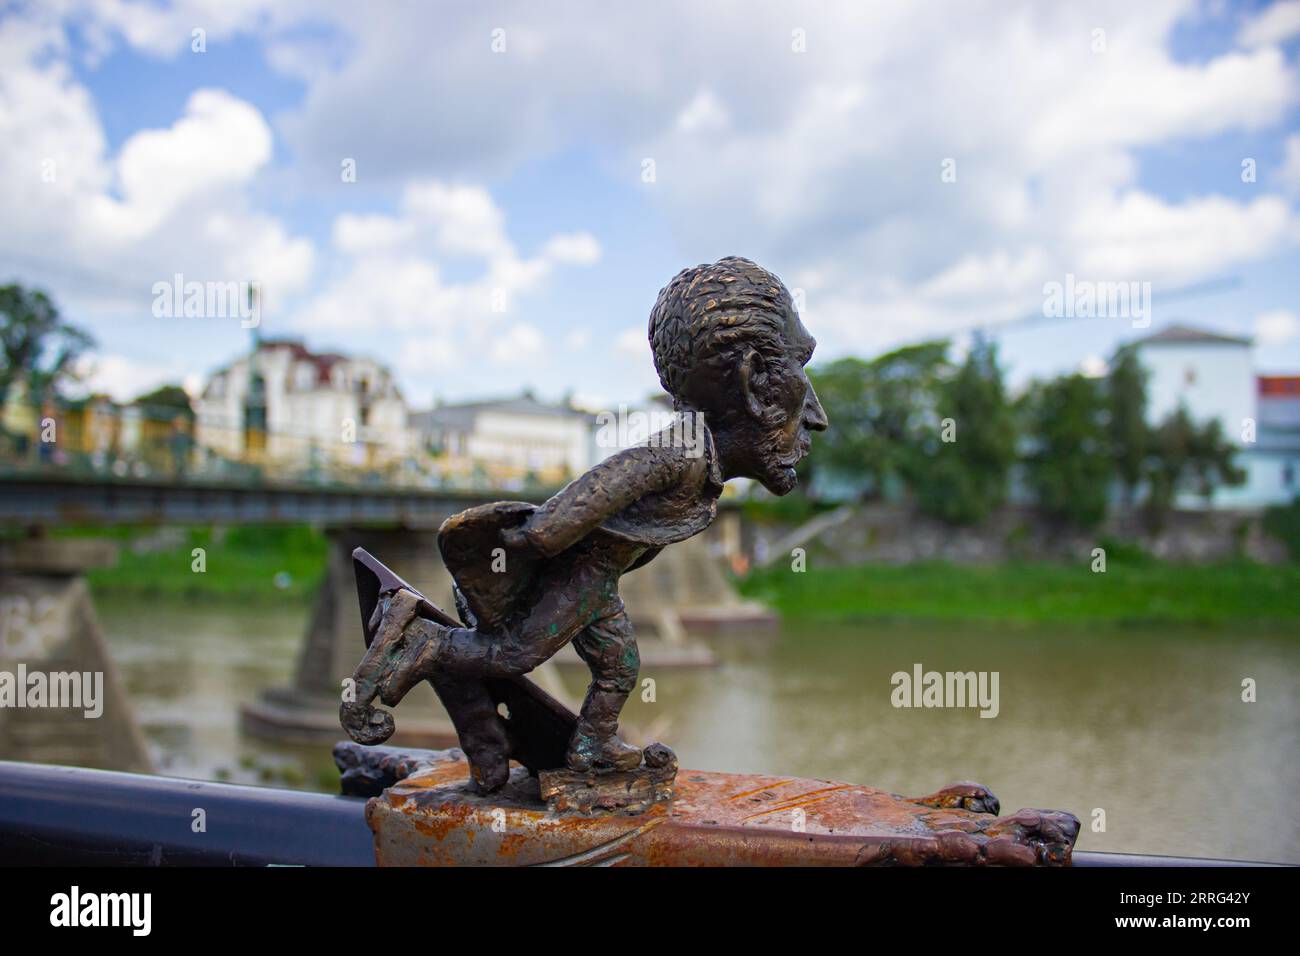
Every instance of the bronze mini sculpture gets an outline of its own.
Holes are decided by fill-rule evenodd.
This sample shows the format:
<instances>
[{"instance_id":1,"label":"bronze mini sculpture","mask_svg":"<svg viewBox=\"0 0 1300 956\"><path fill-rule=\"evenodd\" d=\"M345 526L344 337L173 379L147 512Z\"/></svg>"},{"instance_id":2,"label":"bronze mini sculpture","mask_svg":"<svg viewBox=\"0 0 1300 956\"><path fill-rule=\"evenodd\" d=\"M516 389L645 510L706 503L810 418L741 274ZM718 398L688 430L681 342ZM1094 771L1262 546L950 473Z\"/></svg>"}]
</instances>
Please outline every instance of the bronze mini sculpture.
<instances>
[{"instance_id":1,"label":"bronze mini sculpture","mask_svg":"<svg viewBox=\"0 0 1300 956\"><path fill-rule=\"evenodd\" d=\"M656 370L680 417L675 427L600 463L540 506L502 501L455 515L439 529L438 545L454 581L459 620L454 620L360 549L354 557L368 649L355 674L355 698L341 705L341 724L358 743L381 744L394 730L391 714L373 708L375 698L392 707L420 680L430 680L451 717L479 792L490 793L506 785L512 758L536 773L565 769L579 777L577 804L601 802L598 774L611 778L640 774L671 783L677 760L662 744L639 750L617 736L619 713L636 683L639 661L635 638L617 591L620 575L648 563L663 547L698 534L712 522L725 480L742 476L756 479L775 495L787 494L796 485L795 466L809 450L810 432L826 429L828 420L804 371L815 346L781 280L747 259L732 257L681 271L660 293L650 316L649 334ZM571 641L591 670L592 680L577 718L523 676ZM543 792L564 789L543 778Z\"/></svg>"},{"instance_id":2,"label":"bronze mini sculpture","mask_svg":"<svg viewBox=\"0 0 1300 956\"><path fill-rule=\"evenodd\" d=\"M982 785L964 781L916 799L865 786L765 775L688 771L678 781L676 757L660 743L639 750L617 736L618 715L638 676L638 649L617 591L620 575L709 526L725 479L748 475L779 495L793 490L796 465L828 421L803 370L815 347L781 281L746 259L729 258L683 271L661 292L650 317L650 339L660 380L675 402L679 426L608 458L541 506L504 501L465 511L442 523L438 546L452 578L459 620L443 612L360 548L353 555L367 651L355 675L355 695L341 706L341 723L359 744L380 744L394 732L392 714L373 708L376 699L392 707L421 679L429 680L452 718L463 751L413 751L342 743L334 749L345 793L368 796L367 815L381 865L464 865L1069 865L1080 822L1069 812L1029 809L999 817L999 800ZM571 640L589 665L593 678L579 715L573 714L523 676Z\"/></svg>"}]
</instances>

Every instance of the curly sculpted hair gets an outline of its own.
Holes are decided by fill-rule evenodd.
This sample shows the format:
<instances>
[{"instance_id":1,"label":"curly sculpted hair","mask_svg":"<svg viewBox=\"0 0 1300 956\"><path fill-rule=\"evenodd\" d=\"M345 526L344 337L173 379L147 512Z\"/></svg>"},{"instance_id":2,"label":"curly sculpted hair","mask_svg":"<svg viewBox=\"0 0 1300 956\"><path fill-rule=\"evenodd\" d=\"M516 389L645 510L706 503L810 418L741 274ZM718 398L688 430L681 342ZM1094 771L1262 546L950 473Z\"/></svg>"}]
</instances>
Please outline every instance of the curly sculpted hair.
<instances>
[{"instance_id":1,"label":"curly sculpted hair","mask_svg":"<svg viewBox=\"0 0 1300 956\"><path fill-rule=\"evenodd\" d=\"M703 264L683 270L660 291L649 319L649 336L655 367L661 383L678 405L712 405L705 393L730 392L734 387L732 377L744 353L753 348L767 361L778 361L783 353L783 339L786 317L795 308L789 291L777 277L746 258L726 257L713 264Z\"/></svg>"}]
</instances>

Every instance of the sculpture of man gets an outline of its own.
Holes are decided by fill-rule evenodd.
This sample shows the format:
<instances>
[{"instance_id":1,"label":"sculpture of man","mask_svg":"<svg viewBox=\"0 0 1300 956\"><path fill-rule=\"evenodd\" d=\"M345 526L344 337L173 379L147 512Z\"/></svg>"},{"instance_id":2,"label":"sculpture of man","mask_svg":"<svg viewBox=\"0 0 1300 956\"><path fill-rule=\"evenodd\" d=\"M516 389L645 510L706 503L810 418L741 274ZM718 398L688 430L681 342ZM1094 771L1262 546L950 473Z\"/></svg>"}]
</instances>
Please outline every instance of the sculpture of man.
<instances>
[{"instance_id":1,"label":"sculpture of man","mask_svg":"<svg viewBox=\"0 0 1300 956\"><path fill-rule=\"evenodd\" d=\"M618 715L636 683L639 659L633 631L617 591L620 575L649 561L665 546L702 532L712 521L726 479L750 477L780 496L795 488L795 465L809 450L810 432L827 428L827 418L804 371L815 346L781 280L749 260L733 257L682 271L660 292L650 317L649 336L657 373L680 418L674 427L642 444L611 455L539 507L497 503L503 526L496 533L509 561L528 569L510 577L510 595L519 598L517 613L495 616L491 626L462 609L463 628L421 616L419 596L401 590L376 613L375 630L393 638L371 648L357 673L359 700L342 708L343 725L355 739L365 739L374 696L392 706L419 680L430 679L453 715L481 790L497 790L508 778L508 745L492 706L457 695L458 681L512 678L529 672L572 641L593 676L563 759L574 771L627 771L641 764L641 751L619 739ZM448 559L445 537L463 515L445 523L439 539ZM462 589L470 590L447 560Z\"/></svg>"}]
</instances>

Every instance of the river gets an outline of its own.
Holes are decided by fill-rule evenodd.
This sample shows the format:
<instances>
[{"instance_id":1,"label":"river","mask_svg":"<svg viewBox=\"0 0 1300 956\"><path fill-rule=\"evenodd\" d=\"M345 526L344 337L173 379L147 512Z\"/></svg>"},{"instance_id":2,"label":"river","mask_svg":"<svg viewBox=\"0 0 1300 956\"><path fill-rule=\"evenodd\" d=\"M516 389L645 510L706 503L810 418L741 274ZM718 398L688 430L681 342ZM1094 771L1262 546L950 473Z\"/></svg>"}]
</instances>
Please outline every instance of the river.
<instances>
[{"instance_id":1,"label":"river","mask_svg":"<svg viewBox=\"0 0 1300 956\"><path fill-rule=\"evenodd\" d=\"M766 637L710 638L722 664L714 669L641 671L654 681L653 702L633 696L625 721L674 747L684 767L787 774L862 783L909 795L920 795L961 779L978 780L999 795L1005 813L1026 806L1071 810L1083 821L1079 849L1300 863L1300 818L1289 799L1300 792L1300 643L1293 634L1182 629L1003 628L869 623L789 627ZM306 608L273 609L104 598L96 602L112 652L161 772L178 776L324 789L336 786L328 749L279 746L238 733L237 706L290 679L307 615ZM892 705L892 674L911 673L917 663L925 670L998 672L998 713L983 719L976 708L900 708ZM585 675L563 670L572 697L580 698ZM1256 681L1257 701L1242 701L1242 680Z\"/></svg>"}]
</instances>

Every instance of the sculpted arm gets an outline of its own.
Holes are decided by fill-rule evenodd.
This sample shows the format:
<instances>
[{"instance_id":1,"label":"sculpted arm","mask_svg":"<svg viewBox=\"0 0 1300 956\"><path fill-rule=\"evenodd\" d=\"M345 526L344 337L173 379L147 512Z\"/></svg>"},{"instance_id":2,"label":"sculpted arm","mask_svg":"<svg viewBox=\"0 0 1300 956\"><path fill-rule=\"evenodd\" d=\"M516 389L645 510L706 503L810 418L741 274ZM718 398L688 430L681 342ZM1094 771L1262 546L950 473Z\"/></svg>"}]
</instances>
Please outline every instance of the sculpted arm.
<instances>
[{"instance_id":1,"label":"sculpted arm","mask_svg":"<svg viewBox=\"0 0 1300 956\"><path fill-rule=\"evenodd\" d=\"M537 551L546 556L556 555L578 542L608 518L646 495L661 491L681 480L685 466L680 456L667 449L636 447L614 455L593 467L538 508L523 527L522 536Z\"/></svg>"}]
</instances>

